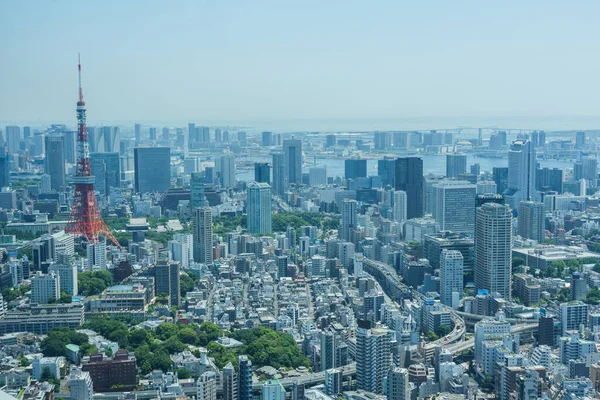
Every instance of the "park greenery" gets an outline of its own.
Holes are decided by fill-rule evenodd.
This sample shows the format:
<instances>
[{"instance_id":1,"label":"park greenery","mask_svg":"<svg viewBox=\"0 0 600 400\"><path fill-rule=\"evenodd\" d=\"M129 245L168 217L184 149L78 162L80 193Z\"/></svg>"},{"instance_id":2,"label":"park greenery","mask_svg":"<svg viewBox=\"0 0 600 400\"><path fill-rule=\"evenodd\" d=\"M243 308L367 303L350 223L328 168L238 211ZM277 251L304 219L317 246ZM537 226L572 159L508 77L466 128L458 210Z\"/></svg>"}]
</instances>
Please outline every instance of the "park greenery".
<instances>
[{"instance_id":1,"label":"park greenery","mask_svg":"<svg viewBox=\"0 0 600 400\"><path fill-rule=\"evenodd\" d=\"M199 346L207 348L208 355L214 358L216 364L220 369L229 362L237 366L237 356L243 354L248 355L254 366L258 368L269 365L275 368L295 368L301 366L310 367L310 362L301 352L293 337L289 334L262 327L238 330L233 332L224 332L214 323L203 323L202 325L164 322L153 331L136 328L129 329L125 323L105 316L98 316L86 322L83 327L95 331L111 341L117 342L120 348L132 351L135 355L141 373L146 374L157 368L165 371L172 370L170 355ZM45 356L58 356L66 354L66 345L70 343L80 345L83 354L89 354L97 350L89 345L87 336L67 328L53 328L40 345ZM217 339L225 334L243 343L240 347L229 349L217 343ZM193 352L199 357L199 350Z\"/></svg>"},{"instance_id":2,"label":"park greenery","mask_svg":"<svg viewBox=\"0 0 600 400\"><path fill-rule=\"evenodd\" d=\"M89 296L96 295L102 293L105 289L113 284L113 280L112 275L109 271L90 271L86 272L82 272L78 274L78 284L79 294L83 296Z\"/></svg>"}]
</instances>

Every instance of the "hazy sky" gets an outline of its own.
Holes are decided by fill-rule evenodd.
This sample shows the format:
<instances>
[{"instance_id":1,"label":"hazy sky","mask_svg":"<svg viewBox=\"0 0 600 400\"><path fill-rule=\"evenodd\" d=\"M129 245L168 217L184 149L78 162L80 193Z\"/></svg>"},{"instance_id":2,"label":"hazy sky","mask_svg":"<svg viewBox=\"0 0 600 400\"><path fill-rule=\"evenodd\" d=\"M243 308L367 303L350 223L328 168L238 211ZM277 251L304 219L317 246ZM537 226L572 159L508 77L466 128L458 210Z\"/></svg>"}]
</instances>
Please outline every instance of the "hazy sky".
<instances>
[{"instance_id":1,"label":"hazy sky","mask_svg":"<svg viewBox=\"0 0 600 400\"><path fill-rule=\"evenodd\" d=\"M9 1L0 1L0 121L73 121L77 91L77 51L82 53L84 91L90 123L117 121L246 121L276 119L333 118L374 118L440 116L600 116L600 23L600 1L515 1L499 2L475 1L260 1Z\"/></svg>"}]
</instances>

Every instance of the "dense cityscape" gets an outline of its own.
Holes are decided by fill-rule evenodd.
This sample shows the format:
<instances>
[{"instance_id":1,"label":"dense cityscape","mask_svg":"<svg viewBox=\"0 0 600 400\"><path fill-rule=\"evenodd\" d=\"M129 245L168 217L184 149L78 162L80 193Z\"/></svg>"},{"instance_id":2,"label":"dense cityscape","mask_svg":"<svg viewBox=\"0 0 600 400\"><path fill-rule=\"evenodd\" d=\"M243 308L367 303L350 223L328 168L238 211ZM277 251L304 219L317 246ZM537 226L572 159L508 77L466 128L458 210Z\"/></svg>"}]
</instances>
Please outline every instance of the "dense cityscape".
<instances>
[{"instance_id":1,"label":"dense cityscape","mask_svg":"<svg viewBox=\"0 0 600 400\"><path fill-rule=\"evenodd\" d=\"M598 108L600 45L597 19L600 2L521 2L285 1L79 1L0 2L0 193L0 400L600 400L600 119Z\"/></svg>"},{"instance_id":2,"label":"dense cityscape","mask_svg":"<svg viewBox=\"0 0 600 400\"><path fill-rule=\"evenodd\" d=\"M0 159L2 245L0 344L1 364L0 383L7 394L24 399L169 399L226 400L431 399L594 399L600 391L600 223L596 131L559 132L493 128L357 132L273 132L209 126L87 126L81 77L76 125L6 126L2 135L6 155ZM445 163L445 174L425 174L424 156L432 163ZM343 175L330 173L338 164L343 165Z\"/></svg>"}]
</instances>

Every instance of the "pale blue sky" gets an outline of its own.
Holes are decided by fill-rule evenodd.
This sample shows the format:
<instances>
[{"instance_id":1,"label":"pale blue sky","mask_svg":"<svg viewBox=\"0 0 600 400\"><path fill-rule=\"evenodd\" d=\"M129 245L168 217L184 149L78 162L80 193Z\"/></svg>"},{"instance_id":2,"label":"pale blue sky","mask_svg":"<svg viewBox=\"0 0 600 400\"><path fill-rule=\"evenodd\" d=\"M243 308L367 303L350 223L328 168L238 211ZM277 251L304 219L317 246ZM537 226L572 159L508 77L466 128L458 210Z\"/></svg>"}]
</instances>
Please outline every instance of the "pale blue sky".
<instances>
[{"instance_id":1,"label":"pale blue sky","mask_svg":"<svg viewBox=\"0 0 600 400\"><path fill-rule=\"evenodd\" d=\"M436 1L218 1L0 1L0 121L73 121L77 90L76 63L78 50L82 53L84 90L90 123L116 121L209 121L214 122L327 118L396 118L434 116L599 116L600 1Z\"/></svg>"}]
</instances>

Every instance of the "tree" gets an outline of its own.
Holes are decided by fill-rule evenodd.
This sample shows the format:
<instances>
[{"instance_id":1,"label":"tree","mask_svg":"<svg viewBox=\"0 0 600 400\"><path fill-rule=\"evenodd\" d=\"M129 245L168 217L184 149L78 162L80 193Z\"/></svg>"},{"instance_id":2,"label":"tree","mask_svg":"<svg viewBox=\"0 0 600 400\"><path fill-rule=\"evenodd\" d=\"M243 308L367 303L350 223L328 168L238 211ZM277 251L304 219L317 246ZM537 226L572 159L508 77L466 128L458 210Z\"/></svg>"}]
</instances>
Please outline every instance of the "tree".
<instances>
[{"instance_id":1,"label":"tree","mask_svg":"<svg viewBox=\"0 0 600 400\"><path fill-rule=\"evenodd\" d=\"M584 301L585 303L593 305L597 305L600 304L600 290L596 287L590 287L587 292L586 294L586 298Z\"/></svg>"},{"instance_id":2,"label":"tree","mask_svg":"<svg viewBox=\"0 0 600 400\"><path fill-rule=\"evenodd\" d=\"M431 342L439 339L439 338L435 333L434 331L428 331L426 335L425 336L425 340L429 342Z\"/></svg>"},{"instance_id":3,"label":"tree","mask_svg":"<svg viewBox=\"0 0 600 400\"><path fill-rule=\"evenodd\" d=\"M48 357L64 356L66 351L66 346L64 342L57 338L48 337L42 341L41 345L41 349L43 354Z\"/></svg>"},{"instance_id":4,"label":"tree","mask_svg":"<svg viewBox=\"0 0 600 400\"><path fill-rule=\"evenodd\" d=\"M180 379L188 379L192 376L191 375L190 371L184 368L180 368L176 370L177 376Z\"/></svg>"},{"instance_id":5,"label":"tree","mask_svg":"<svg viewBox=\"0 0 600 400\"><path fill-rule=\"evenodd\" d=\"M59 299L59 303L68 304L72 303L72 296L64 291L61 290L61 294Z\"/></svg>"},{"instance_id":6,"label":"tree","mask_svg":"<svg viewBox=\"0 0 600 400\"><path fill-rule=\"evenodd\" d=\"M137 348L143 344L150 344L153 339L151 334L147 330L143 329L135 329L131 331L129 341L132 346Z\"/></svg>"},{"instance_id":7,"label":"tree","mask_svg":"<svg viewBox=\"0 0 600 400\"><path fill-rule=\"evenodd\" d=\"M167 322L165 322L161 324L156 328L155 334L157 338L164 341L173 336L177 336L178 330L177 325Z\"/></svg>"},{"instance_id":8,"label":"tree","mask_svg":"<svg viewBox=\"0 0 600 400\"><path fill-rule=\"evenodd\" d=\"M449 326L445 325L438 325L435 329L435 334L440 337L443 337L449 334L452 330L453 329Z\"/></svg>"},{"instance_id":9,"label":"tree","mask_svg":"<svg viewBox=\"0 0 600 400\"><path fill-rule=\"evenodd\" d=\"M45 367L43 370L41 375L40 376L40 381L44 382L48 382L53 381L57 378L55 376L50 369L51 368Z\"/></svg>"},{"instance_id":10,"label":"tree","mask_svg":"<svg viewBox=\"0 0 600 400\"><path fill-rule=\"evenodd\" d=\"M181 329L178 333L179 340L183 343L188 344L194 344L198 341L198 337L196 333L193 329L186 327Z\"/></svg>"}]
</instances>

